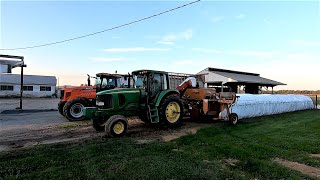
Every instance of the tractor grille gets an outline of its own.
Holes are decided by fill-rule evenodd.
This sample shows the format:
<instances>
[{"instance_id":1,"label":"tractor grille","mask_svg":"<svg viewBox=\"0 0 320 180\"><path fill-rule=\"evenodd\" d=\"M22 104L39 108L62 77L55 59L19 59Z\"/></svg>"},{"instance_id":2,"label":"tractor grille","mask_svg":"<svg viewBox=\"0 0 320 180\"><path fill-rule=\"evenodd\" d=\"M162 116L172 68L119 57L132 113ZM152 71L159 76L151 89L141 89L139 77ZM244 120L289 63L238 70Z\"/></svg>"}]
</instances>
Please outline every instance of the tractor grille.
<instances>
[{"instance_id":1,"label":"tractor grille","mask_svg":"<svg viewBox=\"0 0 320 180\"><path fill-rule=\"evenodd\" d=\"M97 95L96 104L99 108L106 109L114 108L113 107L113 96L109 94L104 94L102 95Z\"/></svg>"}]
</instances>

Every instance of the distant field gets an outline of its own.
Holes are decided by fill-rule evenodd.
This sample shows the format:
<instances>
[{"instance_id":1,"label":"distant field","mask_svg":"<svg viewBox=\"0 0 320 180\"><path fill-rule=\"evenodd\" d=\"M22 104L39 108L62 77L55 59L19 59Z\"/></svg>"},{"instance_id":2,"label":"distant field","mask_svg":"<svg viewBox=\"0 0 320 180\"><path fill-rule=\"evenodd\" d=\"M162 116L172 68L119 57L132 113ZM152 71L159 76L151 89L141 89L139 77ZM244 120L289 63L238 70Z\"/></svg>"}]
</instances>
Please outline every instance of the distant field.
<instances>
[{"instance_id":1,"label":"distant field","mask_svg":"<svg viewBox=\"0 0 320 180\"><path fill-rule=\"evenodd\" d=\"M317 95L317 104L320 104L320 95ZM310 96L315 103L316 100L316 96L314 95L312 96Z\"/></svg>"},{"instance_id":2,"label":"distant field","mask_svg":"<svg viewBox=\"0 0 320 180\"><path fill-rule=\"evenodd\" d=\"M265 117L255 118L239 122L237 126L233 127L223 123L213 123L210 127L199 130L197 134L185 136L170 142L156 142L144 144L138 144L130 138L106 139L101 139L75 144L45 145L36 148L6 153L0 153L0 177L7 179L19 178L24 179L143 179L308 179L307 176L278 164L273 160L277 158L284 159L320 168L320 159L311 157L310 154L320 154L320 110L310 110Z\"/></svg>"}]
</instances>

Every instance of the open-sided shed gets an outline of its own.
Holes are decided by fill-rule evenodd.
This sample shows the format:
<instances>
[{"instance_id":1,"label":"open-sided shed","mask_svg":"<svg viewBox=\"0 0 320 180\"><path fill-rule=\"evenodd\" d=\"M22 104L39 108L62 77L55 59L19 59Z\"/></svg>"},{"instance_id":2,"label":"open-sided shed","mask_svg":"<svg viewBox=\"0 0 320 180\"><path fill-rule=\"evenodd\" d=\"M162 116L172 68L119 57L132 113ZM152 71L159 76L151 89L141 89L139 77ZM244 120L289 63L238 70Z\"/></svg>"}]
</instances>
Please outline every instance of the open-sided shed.
<instances>
[{"instance_id":1,"label":"open-sided shed","mask_svg":"<svg viewBox=\"0 0 320 180\"><path fill-rule=\"evenodd\" d=\"M239 93L239 87L243 85L245 93L256 94L260 93L259 92L259 87L271 87L273 90L273 87L280 85L286 85L286 84L276 81L261 77L260 74L245 72L229 70L208 67L197 74L206 74L205 77L205 86L210 87L216 87L217 91L230 91L234 92Z\"/></svg>"}]
</instances>

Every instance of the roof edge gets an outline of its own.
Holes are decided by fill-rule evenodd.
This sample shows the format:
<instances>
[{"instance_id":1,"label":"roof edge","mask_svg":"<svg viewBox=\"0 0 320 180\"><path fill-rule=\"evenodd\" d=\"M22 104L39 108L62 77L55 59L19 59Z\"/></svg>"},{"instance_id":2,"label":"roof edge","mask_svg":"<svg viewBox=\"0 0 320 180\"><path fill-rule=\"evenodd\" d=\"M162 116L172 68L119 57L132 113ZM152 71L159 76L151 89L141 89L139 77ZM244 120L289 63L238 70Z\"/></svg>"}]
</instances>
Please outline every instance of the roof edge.
<instances>
[{"instance_id":1,"label":"roof edge","mask_svg":"<svg viewBox=\"0 0 320 180\"><path fill-rule=\"evenodd\" d=\"M214 68L208 67L208 69L207 67L208 71L215 71L222 72L233 73L240 74L249 75L256 76L260 76L260 74L247 72L237 71L224 69Z\"/></svg>"}]
</instances>

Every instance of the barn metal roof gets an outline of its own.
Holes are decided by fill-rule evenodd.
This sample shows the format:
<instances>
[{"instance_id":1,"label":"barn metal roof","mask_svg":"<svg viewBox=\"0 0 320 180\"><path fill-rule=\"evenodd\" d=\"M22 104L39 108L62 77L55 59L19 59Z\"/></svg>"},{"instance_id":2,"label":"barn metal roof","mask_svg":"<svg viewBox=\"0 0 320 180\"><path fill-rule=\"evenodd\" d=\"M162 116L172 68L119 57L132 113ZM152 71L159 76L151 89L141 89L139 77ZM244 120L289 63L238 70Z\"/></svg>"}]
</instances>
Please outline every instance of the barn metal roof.
<instances>
[{"instance_id":1,"label":"barn metal roof","mask_svg":"<svg viewBox=\"0 0 320 180\"><path fill-rule=\"evenodd\" d=\"M5 55L0 54L0 64L5 65L10 65L13 67L11 68L18 67L22 67L20 66L24 65L24 58L23 56L19 56Z\"/></svg>"},{"instance_id":2,"label":"barn metal roof","mask_svg":"<svg viewBox=\"0 0 320 180\"><path fill-rule=\"evenodd\" d=\"M57 80L55 76L50 76L32 75L24 75L24 85L45 85L56 86ZM19 85L20 83L20 74L13 74L7 73L3 73L1 74L0 75L0 84L15 84Z\"/></svg>"},{"instance_id":3,"label":"barn metal roof","mask_svg":"<svg viewBox=\"0 0 320 180\"><path fill-rule=\"evenodd\" d=\"M216 74L226 77L230 79L226 84L236 83L237 84L249 84L247 83L254 84L258 84L262 86L269 86L286 85L286 84L276 81L261 77L260 78L260 74L251 73L245 72L228 70L213 68L207 68L207 70Z\"/></svg>"}]
</instances>

